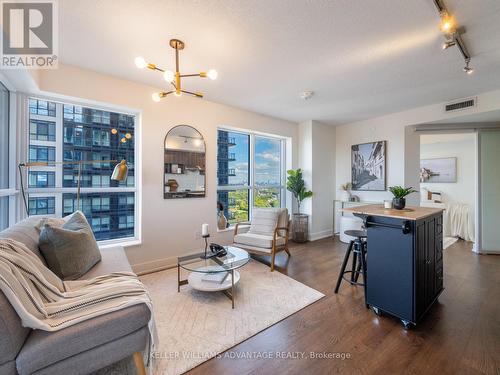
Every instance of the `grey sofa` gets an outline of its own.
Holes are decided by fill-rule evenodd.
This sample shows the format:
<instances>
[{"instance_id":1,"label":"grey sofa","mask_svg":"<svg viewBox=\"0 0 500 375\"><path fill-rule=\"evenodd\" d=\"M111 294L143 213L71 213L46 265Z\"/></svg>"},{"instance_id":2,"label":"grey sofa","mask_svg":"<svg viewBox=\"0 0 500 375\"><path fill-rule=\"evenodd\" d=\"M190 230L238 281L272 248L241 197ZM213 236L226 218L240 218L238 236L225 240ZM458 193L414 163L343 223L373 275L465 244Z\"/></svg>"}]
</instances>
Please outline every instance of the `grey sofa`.
<instances>
[{"instance_id":1,"label":"grey sofa","mask_svg":"<svg viewBox=\"0 0 500 375\"><path fill-rule=\"evenodd\" d=\"M23 327L17 314L0 290L0 375L25 374L76 375L93 373L116 363L134 359L139 374L144 372L141 354L146 348L149 340L148 324L151 313L144 303L86 321L56 332L47 332ZM86 279L115 271L132 271L123 248L119 246L102 250L102 261L95 265L82 279ZM23 243L45 262L38 248L39 231L35 227L40 218L29 218L0 233L0 238L10 238Z\"/></svg>"}]
</instances>

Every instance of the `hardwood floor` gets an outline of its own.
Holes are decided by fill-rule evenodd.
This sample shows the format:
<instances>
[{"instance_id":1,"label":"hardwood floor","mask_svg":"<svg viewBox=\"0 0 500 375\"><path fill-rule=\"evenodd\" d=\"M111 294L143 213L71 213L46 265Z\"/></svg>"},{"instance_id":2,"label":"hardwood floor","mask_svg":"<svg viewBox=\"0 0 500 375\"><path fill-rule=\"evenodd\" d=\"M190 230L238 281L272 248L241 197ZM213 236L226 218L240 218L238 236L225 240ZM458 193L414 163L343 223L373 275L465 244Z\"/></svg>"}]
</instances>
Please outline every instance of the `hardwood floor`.
<instances>
[{"instance_id":1,"label":"hardwood floor","mask_svg":"<svg viewBox=\"0 0 500 375\"><path fill-rule=\"evenodd\" d=\"M206 362L189 372L193 374L330 374L334 373L357 374L500 374L500 255L478 255L471 252L469 244L459 241L444 251L445 289L437 302L418 326L408 331L404 330L399 320L386 316L378 317L364 306L362 288L343 283L337 296L333 291L346 246L337 239L326 239L303 245L294 244L291 248L292 256L289 260L283 252L276 259L277 270L325 294L324 298L230 349L219 357ZM308 357L310 352L349 353L349 359L312 359ZM305 358L264 358L267 353L277 354L283 352L304 353Z\"/></svg>"}]
</instances>

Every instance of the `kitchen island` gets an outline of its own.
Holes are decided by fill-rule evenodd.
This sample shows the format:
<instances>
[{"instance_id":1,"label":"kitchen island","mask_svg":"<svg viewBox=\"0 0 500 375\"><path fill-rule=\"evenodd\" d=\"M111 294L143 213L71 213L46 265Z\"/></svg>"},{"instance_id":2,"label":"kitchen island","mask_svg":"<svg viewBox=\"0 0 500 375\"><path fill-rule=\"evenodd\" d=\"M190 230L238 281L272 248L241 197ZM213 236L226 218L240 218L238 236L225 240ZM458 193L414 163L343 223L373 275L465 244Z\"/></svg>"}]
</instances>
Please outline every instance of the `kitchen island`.
<instances>
[{"instance_id":1,"label":"kitchen island","mask_svg":"<svg viewBox=\"0 0 500 375\"><path fill-rule=\"evenodd\" d=\"M400 318L406 329L415 324L421 319L443 291L443 262L442 253L443 235L442 231L443 217L441 208L417 207L409 206L402 210L386 209L381 205L365 205L354 207L346 208L341 211L351 213L363 220L367 231L367 257L366 298L367 305L371 307L378 316L382 311Z\"/></svg>"}]
</instances>

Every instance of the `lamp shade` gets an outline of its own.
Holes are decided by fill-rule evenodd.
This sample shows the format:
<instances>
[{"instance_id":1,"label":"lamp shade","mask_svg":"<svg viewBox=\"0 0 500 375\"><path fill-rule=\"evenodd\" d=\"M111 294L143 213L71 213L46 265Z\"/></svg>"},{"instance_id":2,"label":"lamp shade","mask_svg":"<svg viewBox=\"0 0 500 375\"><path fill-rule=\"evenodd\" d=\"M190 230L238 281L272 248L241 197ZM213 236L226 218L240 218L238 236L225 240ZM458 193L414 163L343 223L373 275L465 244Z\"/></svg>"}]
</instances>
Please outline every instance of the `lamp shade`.
<instances>
[{"instance_id":1,"label":"lamp shade","mask_svg":"<svg viewBox=\"0 0 500 375\"><path fill-rule=\"evenodd\" d=\"M121 162L116 165L112 174L111 179L111 180L120 181L124 181L127 179L128 173L128 168L127 164L125 160L121 160Z\"/></svg>"}]
</instances>

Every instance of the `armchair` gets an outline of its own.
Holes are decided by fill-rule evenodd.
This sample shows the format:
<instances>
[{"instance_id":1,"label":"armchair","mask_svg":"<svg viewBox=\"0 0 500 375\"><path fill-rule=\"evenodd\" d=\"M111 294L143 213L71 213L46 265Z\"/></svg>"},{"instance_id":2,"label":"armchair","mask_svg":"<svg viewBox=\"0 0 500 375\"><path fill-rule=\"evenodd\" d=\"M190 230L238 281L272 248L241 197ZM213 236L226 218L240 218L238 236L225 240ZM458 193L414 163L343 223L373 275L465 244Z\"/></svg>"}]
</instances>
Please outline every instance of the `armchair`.
<instances>
[{"instance_id":1,"label":"armchair","mask_svg":"<svg viewBox=\"0 0 500 375\"><path fill-rule=\"evenodd\" d=\"M271 271L274 271L275 256L277 252L285 251L289 256L291 255L288 248L289 229L290 223L288 211L286 208L256 208L253 212L253 218L251 222L240 223L236 224L234 233L233 242L235 246L245 249L250 253L262 254L271 256Z\"/></svg>"}]
</instances>

